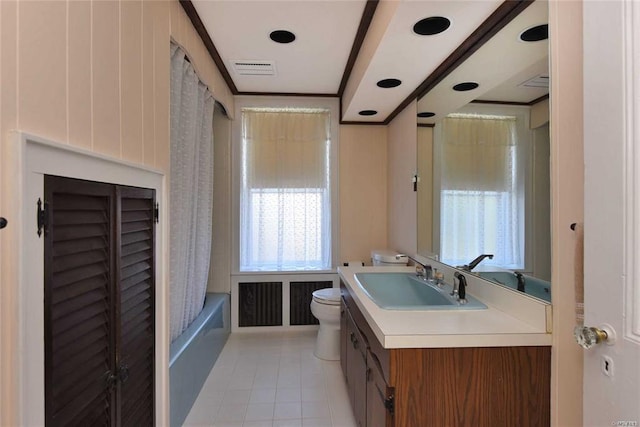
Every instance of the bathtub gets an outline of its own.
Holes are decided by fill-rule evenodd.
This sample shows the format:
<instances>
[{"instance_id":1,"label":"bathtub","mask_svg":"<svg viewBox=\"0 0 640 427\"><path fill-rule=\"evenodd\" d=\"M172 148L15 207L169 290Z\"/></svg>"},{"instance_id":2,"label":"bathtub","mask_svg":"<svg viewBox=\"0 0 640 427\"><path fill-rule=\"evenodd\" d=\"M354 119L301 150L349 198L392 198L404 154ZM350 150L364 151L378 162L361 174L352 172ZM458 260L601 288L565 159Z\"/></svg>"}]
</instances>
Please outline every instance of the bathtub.
<instances>
[{"instance_id":1,"label":"bathtub","mask_svg":"<svg viewBox=\"0 0 640 427\"><path fill-rule=\"evenodd\" d=\"M230 332L230 302L228 294L220 293L207 293L203 310L187 329L171 343L169 368L170 372L170 418L172 427L177 427L182 425L222 349Z\"/></svg>"}]
</instances>

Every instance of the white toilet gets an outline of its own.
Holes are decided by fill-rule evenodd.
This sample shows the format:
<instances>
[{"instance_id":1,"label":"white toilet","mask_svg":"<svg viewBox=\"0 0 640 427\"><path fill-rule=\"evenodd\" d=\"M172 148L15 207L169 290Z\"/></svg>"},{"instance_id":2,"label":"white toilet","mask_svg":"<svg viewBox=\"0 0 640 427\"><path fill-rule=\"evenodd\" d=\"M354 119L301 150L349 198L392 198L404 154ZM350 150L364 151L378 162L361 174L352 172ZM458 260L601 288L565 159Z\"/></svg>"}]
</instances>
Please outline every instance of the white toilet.
<instances>
[{"instance_id":1,"label":"white toilet","mask_svg":"<svg viewBox=\"0 0 640 427\"><path fill-rule=\"evenodd\" d=\"M407 255L401 254L397 252L386 249L379 249L377 250L372 250L371 254L372 262L373 266L396 267L402 266L406 266L409 260Z\"/></svg>"},{"instance_id":2,"label":"white toilet","mask_svg":"<svg viewBox=\"0 0 640 427\"><path fill-rule=\"evenodd\" d=\"M317 337L314 353L316 357L326 360L340 360L340 328L341 292L339 288L325 288L313 292L310 307L312 314L318 319L320 326Z\"/></svg>"}]
</instances>

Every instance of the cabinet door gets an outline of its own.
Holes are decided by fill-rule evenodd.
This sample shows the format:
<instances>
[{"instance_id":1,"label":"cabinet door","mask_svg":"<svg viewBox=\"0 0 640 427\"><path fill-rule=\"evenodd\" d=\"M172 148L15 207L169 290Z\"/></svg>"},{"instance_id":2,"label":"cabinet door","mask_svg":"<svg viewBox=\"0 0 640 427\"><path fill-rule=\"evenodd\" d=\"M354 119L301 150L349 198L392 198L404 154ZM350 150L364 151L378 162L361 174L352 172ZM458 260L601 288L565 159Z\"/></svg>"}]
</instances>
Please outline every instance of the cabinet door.
<instances>
[{"instance_id":1,"label":"cabinet door","mask_svg":"<svg viewBox=\"0 0 640 427\"><path fill-rule=\"evenodd\" d=\"M348 334L347 357L347 376L348 388L351 400L352 407L357 426L363 427L366 426L366 378L367 374L366 357L366 342L359 331L347 310L347 330Z\"/></svg>"},{"instance_id":2,"label":"cabinet door","mask_svg":"<svg viewBox=\"0 0 640 427\"><path fill-rule=\"evenodd\" d=\"M155 342L154 336L155 314L155 273L154 251L155 243L155 226L154 215L155 195L153 190L127 187L118 187L119 243L117 295L119 300L119 315L118 370L120 392L119 413L119 425L123 427L154 426L154 400L155 378L154 366Z\"/></svg>"},{"instance_id":3,"label":"cabinet door","mask_svg":"<svg viewBox=\"0 0 640 427\"><path fill-rule=\"evenodd\" d=\"M340 361L343 374L346 379L347 375L347 346L349 342L347 340L348 335L347 330L347 309L345 301L341 300L340 337Z\"/></svg>"},{"instance_id":4,"label":"cabinet door","mask_svg":"<svg viewBox=\"0 0 640 427\"><path fill-rule=\"evenodd\" d=\"M45 183L45 330L45 422L47 426L154 426L155 354L154 310L155 266L155 191L59 177L45 176Z\"/></svg>"},{"instance_id":5,"label":"cabinet door","mask_svg":"<svg viewBox=\"0 0 640 427\"><path fill-rule=\"evenodd\" d=\"M45 204L49 218L45 234L45 297L45 422L47 426L107 426L115 424L114 381L110 375L115 371L115 354L113 350L115 339L114 272L114 236L112 229L115 206L111 185L45 176Z\"/></svg>"},{"instance_id":6,"label":"cabinet door","mask_svg":"<svg viewBox=\"0 0 640 427\"><path fill-rule=\"evenodd\" d=\"M393 412L394 396L393 389L386 384L379 361L369 350L367 353L367 386L366 390L367 402L367 427L393 427Z\"/></svg>"}]
</instances>

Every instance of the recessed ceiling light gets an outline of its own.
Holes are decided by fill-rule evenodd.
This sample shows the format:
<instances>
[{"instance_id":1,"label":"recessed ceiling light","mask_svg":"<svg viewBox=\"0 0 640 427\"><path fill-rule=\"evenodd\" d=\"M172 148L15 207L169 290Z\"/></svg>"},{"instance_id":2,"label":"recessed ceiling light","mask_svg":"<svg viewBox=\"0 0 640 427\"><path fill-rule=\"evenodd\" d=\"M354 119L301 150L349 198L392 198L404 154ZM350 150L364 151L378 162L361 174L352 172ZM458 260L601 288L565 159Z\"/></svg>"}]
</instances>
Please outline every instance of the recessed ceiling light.
<instances>
[{"instance_id":1,"label":"recessed ceiling light","mask_svg":"<svg viewBox=\"0 0 640 427\"><path fill-rule=\"evenodd\" d=\"M416 34L423 35L434 35L443 32L448 29L451 23L450 20L444 17L437 17L431 17L425 18L419 21L414 25L413 30Z\"/></svg>"},{"instance_id":2,"label":"recessed ceiling light","mask_svg":"<svg viewBox=\"0 0 640 427\"><path fill-rule=\"evenodd\" d=\"M290 43L294 41L296 37L292 32L285 30L277 30L270 33L270 38L275 42L285 44Z\"/></svg>"},{"instance_id":3,"label":"recessed ceiling light","mask_svg":"<svg viewBox=\"0 0 640 427\"><path fill-rule=\"evenodd\" d=\"M457 85L453 86L453 90L458 91L469 91L475 89L480 86L479 85L479 84L475 82L462 82L464 83L455 84Z\"/></svg>"},{"instance_id":4,"label":"recessed ceiling light","mask_svg":"<svg viewBox=\"0 0 640 427\"><path fill-rule=\"evenodd\" d=\"M378 112L375 110L363 110L359 112L359 115L364 116L372 116L377 114Z\"/></svg>"},{"instance_id":5,"label":"recessed ceiling light","mask_svg":"<svg viewBox=\"0 0 640 427\"><path fill-rule=\"evenodd\" d=\"M417 117L422 118L427 118L435 116L435 113L431 112L421 112L417 114Z\"/></svg>"},{"instance_id":6,"label":"recessed ceiling light","mask_svg":"<svg viewBox=\"0 0 640 427\"><path fill-rule=\"evenodd\" d=\"M401 81L397 79L389 78L391 79L384 79L377 82L377 86L378 86L382 88L391 88L399 86L401 83Z\"/></svg>"},{"instance_id":7,"label":"recessed ceiling light","mask_svg":"<svg viewBox=\"0 0 640 427\"><path fill-rule=\"evenodd\" d=\"M544 40L548 39L548 24L544 24L529 28L520 34L520 40L527 42L532 42Z\"/></svg>"}]
</instances>

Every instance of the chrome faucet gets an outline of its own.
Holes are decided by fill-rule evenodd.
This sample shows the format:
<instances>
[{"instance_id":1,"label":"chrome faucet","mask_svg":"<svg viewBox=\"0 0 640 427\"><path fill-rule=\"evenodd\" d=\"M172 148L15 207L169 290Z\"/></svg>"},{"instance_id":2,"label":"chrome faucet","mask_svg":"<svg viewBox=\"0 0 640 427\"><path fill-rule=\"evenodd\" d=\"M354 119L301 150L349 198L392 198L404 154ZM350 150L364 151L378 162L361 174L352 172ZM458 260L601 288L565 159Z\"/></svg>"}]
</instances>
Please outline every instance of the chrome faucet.
<instances>
[{"instance_id":1,"label":"chrome faucet","mask_svg":"<svg viewBox=\"0 0 640 427\"><path fill-rule=\"evenodd\" d=\"M492 259L493 258L493 254L482 254L473 260L468 264L458 267L459 268L465 271L471 272L480 262L486 258Z\"/></svg>"},{"instance_id":2,"label":"chrome faucet","mask_svg":"<svg viewBox=\"0 0 640 427\"><path fill-rule=\"evenodd\" d=\"M454 295L457 293L458 302L461 304L467 304L466 295L466 290L467 284L465 276L458 272L454 272L454 278L458 279L458 285L456 286L454 279L454 291L450 294Z\"/></svg>"},{"instance_id":3,"label":"chrome faucet","mask_svg":"<svg viewBox=\"0 0 640 427\"><path fill-rule=\"evenodd\" d=\"M417 277L425 281L428 281L432 279L432 266L428 264L425 264L412 257L408 255L404 255L414 262L416 269L416 277Z\"/></svg>"},{"instance_id":4,"label":"chrome faucet","mask_svg":"<svg viewBox=\"0 0 640 427\"><path fill-rule=\"evenodd\" d=\"M517 290L521 292L525 292L525 279L523 274L519 272L515 271L514 274L516 276L517 280Z\"/></svg>"}]
</instances>

